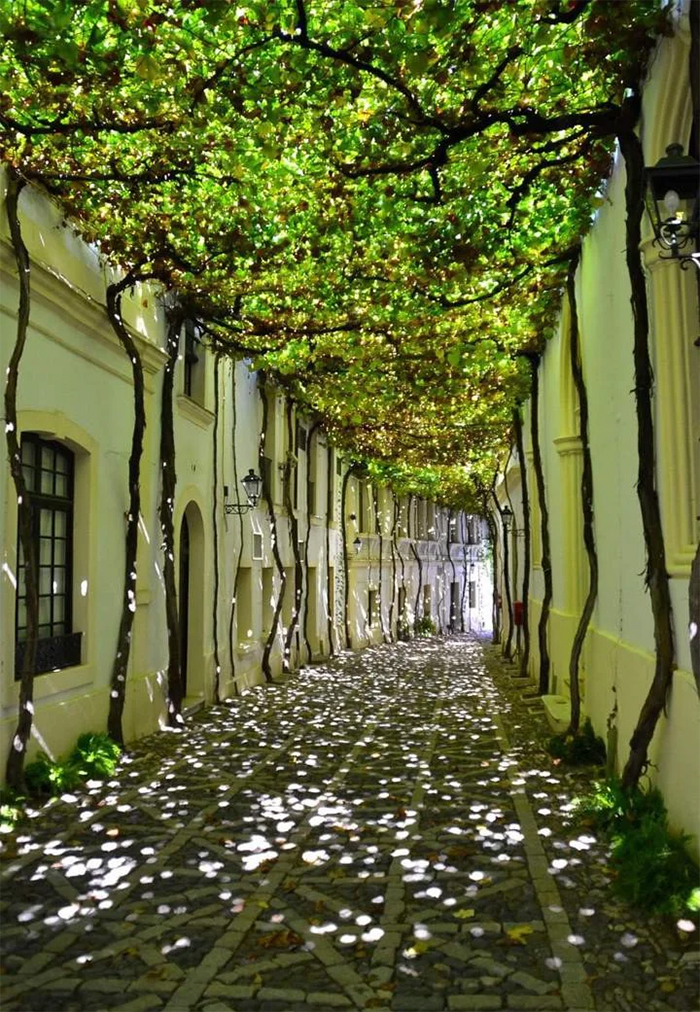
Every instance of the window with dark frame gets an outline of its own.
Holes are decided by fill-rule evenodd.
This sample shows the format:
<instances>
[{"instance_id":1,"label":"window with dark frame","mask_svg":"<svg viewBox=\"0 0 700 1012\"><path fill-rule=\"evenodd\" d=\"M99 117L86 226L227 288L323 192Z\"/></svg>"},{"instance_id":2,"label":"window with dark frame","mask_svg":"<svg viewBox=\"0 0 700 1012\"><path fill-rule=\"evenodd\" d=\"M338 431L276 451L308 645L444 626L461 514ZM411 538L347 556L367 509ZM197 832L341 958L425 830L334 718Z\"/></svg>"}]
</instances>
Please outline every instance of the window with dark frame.
<instances>
[{"instance_id":1,"label":"window with dark frame","mask_svg":"<svg viewBox=\"0 0 700 1012\"><path fill-rule=\"evenodd\" d=\"M45 440L33 434L24 434L21 443L22 467L28 494L37 573L39 603L37 652L34 673L38 674L80 664L81 633L72 632L72 577L74 478L74 454L60 443ZM27 590L22 546L18 543L18 576L16 601L15 678L21 678L27 634Z\"/></svg>"}]
</instances>

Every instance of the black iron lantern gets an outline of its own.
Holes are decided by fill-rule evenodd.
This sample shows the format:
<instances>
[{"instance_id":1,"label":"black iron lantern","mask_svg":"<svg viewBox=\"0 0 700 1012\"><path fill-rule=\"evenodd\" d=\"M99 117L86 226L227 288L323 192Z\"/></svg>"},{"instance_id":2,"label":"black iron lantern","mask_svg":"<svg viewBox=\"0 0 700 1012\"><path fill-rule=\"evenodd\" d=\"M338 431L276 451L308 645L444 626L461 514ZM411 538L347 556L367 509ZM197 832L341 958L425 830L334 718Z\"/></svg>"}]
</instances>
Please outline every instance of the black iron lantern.
<instances>
[{"instance_id":1,"label":"black iron lantern","mask_svg":"<svg viewBox=\"0 0 700 1012\"><path fill-rule=\"evenodd\" d=\"M682 144L670 144L666 150L666 154L652 167L646 167L646 202L655 237L654 242L664 251L659 254L661 258L678 260L682 269L687 269L692 262L700 270L700 255L697 249L700 226L700 163L690 155L684 155Z\"/></svg>"},{"instance_id":2,"label":"black iron lantern","mask_svg":"<svg viewBox=\"0 0 700 1012\"><path fill-rule=\"evenodd\" d=\"M251 468L241 482L244 488L247 497L251 507L255 507L260 498L262 487L262 478L256 474L252 468Z\"/></svg>"},{"instance_id":3,"label":"black iron lantern","mask_svg":"<svg viewBox=\"0 0 700 1012\"><path fill-rule=\"evenodd\" d=\"M505 505L501 512L502 518L502 522L505 530L508 530L513 517L513 512L508 505Z\"/></svg>"},{"instance_id":4,"label":"black iron lantern","mask_svg":"<svg viewBox=\"0 0 700 1012\"><path fill-rule=\"evenodd\" d=\"M356 554L359 554L362 546L362 541L358 535L353 542L353 546Z\"/></svg>"},{"instance_id":5,"label":"black iron lantern","mask_svg":"<svg viewBox=\"0 0 700 1012\"><path fill-rule=\"evenodd\" d=\"M237 502L233 503L224 502L225 513L230 514L241 515L255 508L260 498L262 487L262 478L256 474L251 467L248 472L241 480L248 502L244 503ZM224 485L224 497L228 496L228 487Z\"/></svg>"}]
</instances>

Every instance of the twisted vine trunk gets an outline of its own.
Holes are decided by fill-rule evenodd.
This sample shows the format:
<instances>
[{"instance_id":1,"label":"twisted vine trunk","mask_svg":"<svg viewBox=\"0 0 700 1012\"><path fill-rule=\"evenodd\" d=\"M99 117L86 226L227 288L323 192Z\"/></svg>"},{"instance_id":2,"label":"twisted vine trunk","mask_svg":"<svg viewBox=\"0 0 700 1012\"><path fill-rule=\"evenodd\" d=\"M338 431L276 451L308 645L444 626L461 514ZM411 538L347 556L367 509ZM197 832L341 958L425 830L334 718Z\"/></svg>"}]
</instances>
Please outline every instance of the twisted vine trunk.
<instances>
[{"instance_id":1,"label":"twisted vine trunk","mask_svg":"<svg viewBox=\"0 0 700 1012\"><path fill-rule=\"evenodd\" d=\"M524 448L522 421L520 409L516 408L513 413L513 421L521 478L524 542L523 576L522 585L522 633L523 647L520 659L520 677L527 677L528 673L530 648L529 611L529 589L531 558L530 505L527 477L527 467Z\"/></svg>"},{"instance_id":2,"label":"twisted vine trunk","mask_svg":"<svg viewBox=\"0 0 700 1012\"><path fill-rule=\"evenodd\" d=\"M333 514L333 478L332 474L333 458L333 452L329 443L327 449L327 484L326 507L325 544L326 578L326 586L327 598L326 602L327 622L327 627L329 642L329 654L332 658L336 653L333 634L333 617L331 611L331 602L334 589L331 585L330 540L330 521Z\"/></svg>"},{"instance_id":3,"label":"twisted vine trunk","mask_svg":"<svg viewBox=\"0 0 700 1012\"><path fill-rule=\"evenodd\" d=\"M291 490L292 486L292 469L299 466L291 461L291 451L285 466L284 498L289 520L290 537L294 562L294 601L291 619L285 637L283 661L283 670L288 673L291 669L292 645L295 633L298 627L302 601L304 576L298 538L299 530L298 521L292 500ZM294 444L293 403L289 398L286 404L287 446L291 448Z\"/></svg>"},{"instance_id":4,"label":"twisted vine trunk","mask_svg":"<svg viewBox=\"0 0 700 1012\"><path fill-rule=\"evenodd\" d=\"M7 371L4 399L6 445L18 506L18 542L22 549L26 596L26 640L19 691L19 706L17 727L8 755L6 767L7 785L21 794L23 790L24 763L33 720L33 683L37 649L39 608L37 559L32 534L31 510L22 468L16 408L19 367L26 341L30 312L30 266L29 255L23 240L18 213L19 196L25 184L12 170L8 170L8 182L6 198L6 211L18 274L19 300L15 343Z\"/></svg>"},{"instance_id":5,"label":"twisted vine trunk","mask_svg":"<svg viewBox=\"0 0 700 1012\"><path fill-rule=\"evenodd\" d=\"M239 512L237 516L239 532L239 543L236 561L228 628L228 637L229 651L234 693L238 695L238 688L235 679L236 675L235 668L235 651L233 635L241 564L243 549L244 534L243 529L243 514ZM237 415L236 365L234 361L232 365L232 436L233 458L233 476L234 498L237 498L237 492L239 483L236 450Z\"/></svg>"},{"instance_id":6,"label":"twisted vine trunk","mask_svg":"<svg viewBox=\"0 0 700 1012\"><path fill-rule=\"evenodd\" d=\"M513 615L513 609L510 582L508 539L508 531L504 524L502 510L494 491L492 493L493 501L500 520L500 525L503 532L503 582L506 599L506 603L508 619L508 633L506 641L503 647L503 656L508 660L512 660Z\"/></svg>"},{"instance_id":7,"label":"twisted vine trunk","mask_svg":"<svg viewBox=\"0 0 700 1012\"><path fill-rule=\"evenodd\" d=\"M377 600L378 605L380 629L384 643L388 643L389 639L386 632L383 614L383 548L382 527L378 504L378 490L372 485L372 494L375 519L375 529L378 536L379 548L379 554L378 565L379 571Z\"/></svg>"},{"instance_id":8,"label":"twisted vine trunk","mask_svg":"<svg viewBox=\"0 0 700 1012\"><path fill-rule=\"evenodd\" d=\"M493 572L494 576L493 581L492 604L492 642L495 646L500 643L500 613L497 582L496 575L498 571L498 553L497 526L492 513L485 506L484 513L489 531L493 555Z\"/></svg>"},{"instance_id":9,"label":"twisted vine trunk","mask_svg":"<svg viewBox=\"0 0 700 1012\"><path fill-rule=\"evenodd\" d=\"M259 388L263 409L263 414L259 447L259 463L260 473L263 479L262 492L268 511L268 520L270 525L272 550L280 582L279 594L276 603L270 628L263 652L261 667L266 681L271 682L273 678L270 661L283 604L286 576L279 549L276 512L275 514L272 490L270 486L270 477L264 465L264 456L265 440L267 429L268 405L266 392L262 384Z\"/></svg>"},{"instance_id":10,"label":"twisted vine trunk","mask_svg":"<svg viewBox=\"0 0 700 1012\"><path fill-rule=\"evenodd\" d=\"M519 559L517 533L516 511L514 508L510 490L508 486L508 473L512 449L509 453L508 461L504 473L504 489L508 505L512 513L512 527L509 532L508 552L511 557L510 564L512 571L511 593L513 602L516 598L519 579ZM512 631L515 637L515 652L519 653L521 635L519 627L515 626L514 617L514 603L509 617ZM511 643L511 655L508 659L513 660L512 640Z\"/></svg>"},{"instance_id":11,"label":"twisted vine trunk","mask_svg":"<svg viewBox=\"0 0 700 1012\"><path fill-rule=\"evenodd\" d=\"M183 314L179 306L168 310L168 324L166 338L167 360L165 364L161 396L160 463L161 477L161 492L159 508L159 517L162 535L163 571L168 649L167 681L168 689L168 721L171 726L180 724L183 698L180 633L175 566L175 537L173 520L176 484L176 452L174 434L173 401L174 374L178 356Z\"/></svg>"},{"instance_id":12,"label":"twisted vine trunk","mask_svg":"<svg viewBox=\"0 0 700 1012\"><path fill-rule=\"evenodd\" d=\"M469 579L470 572L469 561L468 544L466 540L468 528L465 514L460 511L460 528L462 540L463 568L463 583L460 604L460 631L465 633L465 607L468 601ZM471 622L469 622L469 627L471 630Z\"/></svg>"},{"instance_id":13,"label":"twisted vine trunk","mask_svg":"<svg viewBox=\"0 0 700 1012\"><path fill-rule=\"evenodd\" d=\"M700 543L691 567L691 573L689 587L689 630L691 661L692 670L699 695L700 693Z\"/></svg>"},{"instance_id":14,"label":"twisted vine trunk","mask_svg":"<svg viewBox=\"0 0 700 1012\"><path fill-rule=\"evenodd\" d=\"M593 479L592 460L589 439L589 410L586 386L582 367L575 282L576 273L580 260L580 249L570 263L567 279L567 292L570 308L570 356L571 370L579 401L579 433L582 449L582 462L581 497L583 521L583 537L589 568L589 588L573 641L569 665L571 705L571 717L568 733L574 735L579 732L581 711L579 672L580 659L586 635L597 597L598 583L598 564L595 540L593 499Z\"/></svg>"},{"instance_id":15,"label":"twisted vine trunk","mask_svg":"<svg viewBox=\"0 0 700 1012\"><path fill-rule=\"evenodd\" d=\"M221 669L219 653L218 624L218 607L220 578L219 569L218 518L219 501L218 492L218 434L220 393L219 386L219 375L220 355L216 353L214 363L214 415L212 451L213 455L213 492L212 513L214 577L213 590L213 632L215 673L214 680L214 700L217 704L220 700L220 679Z\"/></svg>"},{"instance_id":16,"label":"twisted vine trunk","mask_svg":"<svg viewBox=\"0 0 700 1012\"><path fill-rule=\"evenodd\" d=\"M396 547L397 528L398 518L398 503L396 497L392 490L392 504L393 508L392 519L392 525L390 542L391 554L391 569L392 591L389 615L389 631L390 637L393 641L394 619L394 615L396 608L397 584Z\"/></svg>"},{"instance_id":17,"label":"twisted vine trunk","mask_svg":"<svg viewBox=\"0 0 700 1012\"><path fill-rule=\"evenodd\" d=\"M630 753L622 774L622 786L628 790L637 785L648 764L648 750L660 715L665 705L675 666L672 619L672 609L658 496L655 481L655 451L652 406L652 369L648 344L649 326L645 282L639 250L641 239L641 222L644 209L644 162L641 144L634 131L633 122L621 125L618 137L626 168L626 260L631 286L631 301L634 323L634 357L638 460L637 494L640 506L647 557L645 581L650 593L656 651L654 676L630 741Z\"/></svg>"},{"instance_id":18,"label":"twisted vine trunk","mask_svg":"<svg viewBox=\"0 0 700 1012\"><path fill-rule=\"evenodd\" d=\"M414 609L414 628L419 619L419 605L421 597L423 582L423 574L422 561L415 545L415 528L410 542L410 546L418 567L418 571L419 577ZM412 503L412 496L409 496L409 522L412 515L411 505Z\"/></svg>"},{"instance_id":19,"label":"twisted vine trunk","mask_svg":"<svg viewBox=\"0 0 700 1012\"><path fill-rule=\"evenodd\" d=\"M698 692L700 695L700 545L699 543L691 569L689 588L689 625L691 665ZM691 39L689 59L689 73L691 85L693 116L696 124L700 118L700 78L697 73L697 68L700 63L700 2L696 0L690 4L689 16ZM698 304L700 305L700 270L696 274Z\"/></svg>"},{"instance_id":20,"label":"twisted vine trunk","mask_svg":"<svg viewBox=\"0 0 700 1012\"><path fill-rule=\"evenodd\" d=\"M344 572L345 586L345 590L343 606L344 608L344 623L345 643L346 649L351 649L351 638L349 620L349 569L347 543L347 527L346 518L347 490L352 468L348 468L343 477L341 495L342 544Z\"/></svg>"},{"instance_id":21,"label":"twisted vine trunk","mask_svg":"<svg viewBox=\"0 0 700 1012\"><path fill-rule=\"evenodd\" d=\"M311 501L311 492L313 485L311 478L312 441L319 426L319 422L314 422L309 430L308 437L306 497L307 514L306 519L306 527L304 543L305 598L303 626L303 634L308 658L312 661L312 650L308 632L310 583L309 578L309 546L312 523L313 505Z\"/></svg>"},{"instance_id":22,"label":"twisted vine trunk","mask_svg":"<svg viewBox=\"0 0 700 1012\"><path fill-rule=\"evenodd\" d=\"M123 280L107 287L107 314L115 334L131 362L134 404L134 419L128 471L129 501L125 547L124 589L122 603L122 611L112 672L108 721L108 731L113 740L120 744L124 744L122 721L125 698L126 680L136 602L138 529L140 513L140 466L146 422L143 368L138 350L122 319L121 312L121 300L123 291L135 283L134 275L128 275Z\"/></svg>"},{"instance_id":23,"label":"twisted vine trunk","mask_svg":"<svg viewBox=\"0 0 700 1012\"><path fill-rule=\"evenodd\" d=\"M452 570L452 578L450 590L450 612L449 631L453 634L456 630L456 616L453 602L452 587L456 582L456 565L452 556L451 548L452 542L452 523L454 512L451 507L448 512L447 551Z\"/></svg>"},{"instance_id":24,"label":"twisted vine trunk","mask_svg":"<svg viewBox=\"0 0 700 1012\"><path fill-rule=\"evenodd\" d=\"M538 625L538 638L540 659L538 692L542 695L549 691L550 670L551 666L547 640L547 631L549 614L553 593L551 553L549 530L549 519L543 467L539 437L539 355L529 355L531 366L531 436L533 454L533 463L540 507L542 556L541 562L544 584L544 593L541 613Z\"/></svg>"},{"instance_id":25,"label":"twisted vine trunk","mask_svg":"<svg viewBox=\"0 0 700 1012\"><path fill-rule=\"evenodd\" d=\"M408 626L406 584L406 574L405 561L399 543L400 540L397 531L396 542L396 553L398 557L400 565L400 572L401 588L403 596L403 607L399 615L397 620L401 627L404 631L401 635L405 635L405 630ZM408 516L403 529L407 532ZM399 517L402 508L399 501Z\"/></svg>"}]
</instances>

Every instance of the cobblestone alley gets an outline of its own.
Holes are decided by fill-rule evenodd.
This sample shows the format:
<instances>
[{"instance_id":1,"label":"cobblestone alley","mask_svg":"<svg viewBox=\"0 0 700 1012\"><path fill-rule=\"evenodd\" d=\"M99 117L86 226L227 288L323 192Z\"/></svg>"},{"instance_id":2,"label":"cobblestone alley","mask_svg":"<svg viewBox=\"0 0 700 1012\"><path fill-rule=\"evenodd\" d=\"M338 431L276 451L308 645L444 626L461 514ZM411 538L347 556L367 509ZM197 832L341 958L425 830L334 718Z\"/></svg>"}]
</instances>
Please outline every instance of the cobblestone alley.
<instances>
[{"instance_id":1,"label":"cobblestone alley","mask_svg":"<svg viewBox=\"0 0 700 1012\"><path fill-rule=\"evenodd\" d=\"M565 773L544 754L541 706L497 659L496 650L465 638L421 640L344 655L328 666L305 669L281 684L256 689L192 718L185 733L163 732L142 741L123 759L117 779L51 803L5 845L2 868L4 1010L164 1012L329 1012L334 1009L435 1010L698 1010L697 956L671 923L636 916L609 897L604 847L570 823L566 806L586 775Z\"/></svg>"}]
</instances>

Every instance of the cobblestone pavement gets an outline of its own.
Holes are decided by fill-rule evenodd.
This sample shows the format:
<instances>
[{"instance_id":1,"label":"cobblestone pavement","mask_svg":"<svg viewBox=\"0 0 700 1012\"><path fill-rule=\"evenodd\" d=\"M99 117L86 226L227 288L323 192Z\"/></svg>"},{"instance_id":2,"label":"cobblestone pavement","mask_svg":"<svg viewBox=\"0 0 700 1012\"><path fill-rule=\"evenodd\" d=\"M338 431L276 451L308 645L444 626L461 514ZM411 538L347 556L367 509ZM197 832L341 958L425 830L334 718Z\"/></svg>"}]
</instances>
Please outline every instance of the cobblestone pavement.
<instances>
[{"instance_id":1,"label":"cobblestone pavement","mask_svg":"<svg viewBox=\"0 0 700 1012\"><path fill-rule=\"evenodd\" d=\"M697 954L672 924L633 915L609 899L604 847L568 824L567 806L578 783L545 758L540 703L527 697L492 649L458 636L375 648L293 675L284 683L256 689L194 717L184 733L162 732L143 740L124 758L115 780L54 801L4 844L2 878L3 1009L54 1012L183 1012L329 1012L336 1009L431 1010L698 1010Z\"/></svg>"}]
</instances>

